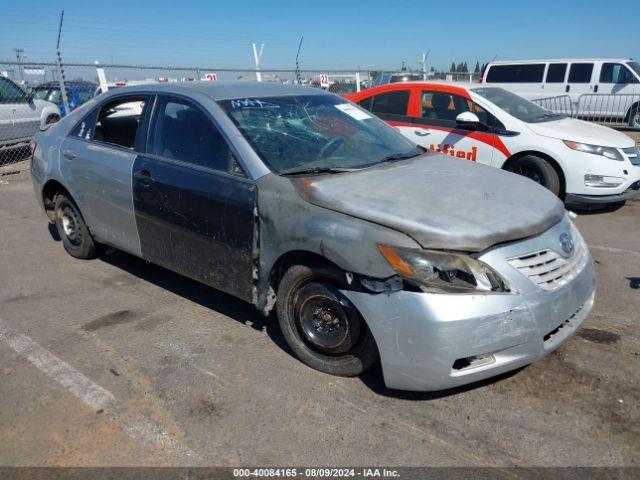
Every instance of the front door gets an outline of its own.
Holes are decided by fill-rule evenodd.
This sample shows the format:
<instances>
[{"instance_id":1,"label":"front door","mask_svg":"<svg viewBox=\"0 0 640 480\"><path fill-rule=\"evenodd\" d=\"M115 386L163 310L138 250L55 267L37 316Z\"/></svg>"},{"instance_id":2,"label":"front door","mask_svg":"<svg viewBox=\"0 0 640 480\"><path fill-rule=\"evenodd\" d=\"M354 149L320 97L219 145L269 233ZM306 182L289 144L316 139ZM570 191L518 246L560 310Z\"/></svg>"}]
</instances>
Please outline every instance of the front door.
<instances>
[{"instance_id":1,"label":"front door","mask_svg":"<svg viewBox=\"0 0 640 480\"><path fill-rule=\"evenodd\" d=\"M403 128L404 134L420 145L433 151L440 152L449 156L489 165L493 165L495 145L498 140L494 134L485 132L460 129L457 125L456 118L461 112L473 111L483 123L489 124L495 121L495 117L478 105L472 103L470 99L458 95L440 91L423 90L419 97L419 116L412 119L414 126L410 128ZM503 156L502 152L497 152Z\"/></svg>"},{"instance_id":2,"label":"front door","mask_svg":"<svg viewBox=\"0 0 640 480\"><path fill-rule=\"evenodd\" d=\"M133 170L133 187L136 218L143 258L211 286L249 301L253 300L252 278L254 265L255 213L257 194L256 184L245 177L229 145L207 112L198 104L180 97L160 96L155 107L150 129L147 153L137 158Z\"/></svg>"}]
</instances>

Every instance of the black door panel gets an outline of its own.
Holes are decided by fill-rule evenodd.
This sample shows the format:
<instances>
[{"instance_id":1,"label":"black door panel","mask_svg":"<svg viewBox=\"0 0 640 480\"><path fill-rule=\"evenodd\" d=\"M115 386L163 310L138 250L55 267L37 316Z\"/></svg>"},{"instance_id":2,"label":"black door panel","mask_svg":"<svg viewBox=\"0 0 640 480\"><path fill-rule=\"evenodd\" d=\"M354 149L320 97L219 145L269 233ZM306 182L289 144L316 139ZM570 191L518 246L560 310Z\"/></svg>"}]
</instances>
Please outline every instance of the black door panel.
<instances>
[{"instance_id":1,"label":"black door panel","mask_svg":"<svg viewBox=\"0 0 640 480\"><path fill-rule=\"evenodd\" d=\"M140 155L135 162L133 170L133 186L135 211L143 258L246 300L252 301L252 281L254 234L254 210L256 203L256 186L250 181L224 173L188 165L182 162Z\"/></svg>"}]
</instances>

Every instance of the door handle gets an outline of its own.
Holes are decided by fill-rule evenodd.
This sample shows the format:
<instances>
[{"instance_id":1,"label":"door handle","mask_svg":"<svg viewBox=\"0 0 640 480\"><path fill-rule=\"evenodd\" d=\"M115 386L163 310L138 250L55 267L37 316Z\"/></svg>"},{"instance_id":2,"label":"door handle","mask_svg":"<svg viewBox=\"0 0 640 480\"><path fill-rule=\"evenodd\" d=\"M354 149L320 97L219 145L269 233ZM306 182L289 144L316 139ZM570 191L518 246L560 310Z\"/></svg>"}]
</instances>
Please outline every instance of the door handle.
<instances>
[{"instance_id":1,"label":"door handle","mask_svg":"<svg viewBox=\"0 0 640 480\"><path fill-rule=\"evenodd\" d=\"M153 178L148 170L144 169L134 175L134 178L138 181L139 185L143 187L147 187L154 183L154 179Z\"/></svg>"},{"instance_id":2,"label":"door handle","mask_svg":"<svg viewBox=\"0 0 640 480\"><path fill-rule=\"evenodd\" d=\"M567 85L565 89L565 92L569 92L570 90L570 85Z\"/></svg>"},{"instance_id":3,"label":"door handle","mask_svg":"<svg viewBox=\"0 0 640 480\"><path fill-rule=\"evenodd\" d=\"M430 135L430 132L429 132L422 130L414 130L414 134L417 136L424 137Z\"/></svg>"},{"instance_id":4,"label":"door handle","mask_svg":"<svg viewBox=\"0 0 640 480\"><path fill-rule=\"evenodd\" d=\"M70 160L72 160L76 158L78 156L71 150L68 149L63 152L63 155Z\"/></svg>"},{"instance_id":5,"label":"door handle","mask_svg":"<svg viewBox=\"0 0 640 480\"><path fill-rule=\"evenodd\" d=\"M598 85L596 85L593 87L594 93L597 93L598 91Z\"/></svg>"}]
</instances>

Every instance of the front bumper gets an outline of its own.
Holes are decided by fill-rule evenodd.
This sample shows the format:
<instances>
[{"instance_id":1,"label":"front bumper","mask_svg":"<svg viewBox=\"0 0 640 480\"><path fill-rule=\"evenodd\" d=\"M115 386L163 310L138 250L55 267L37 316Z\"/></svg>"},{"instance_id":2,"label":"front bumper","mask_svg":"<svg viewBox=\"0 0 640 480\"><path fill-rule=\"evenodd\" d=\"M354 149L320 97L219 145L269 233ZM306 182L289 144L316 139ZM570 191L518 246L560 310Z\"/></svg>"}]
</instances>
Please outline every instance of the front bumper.
<instances>
[{"instance_id":1,"label":"front bumper","mask_svg":"<svg viewBox=\"0 0 640 480\"><path fill-rule=\"evenodd\" d=\"M635 197L640 192L640 180L634 183L626 190L620 194L608 195L594 195L572 194L567 194L565 198L565 205L570 206L601 205L626 201Z\"/></svg>"},{"instance_id":2,"label":"front bumper","mask_svg":"<svg viewBox=\"0 0 640 480\"><path fill-rule=\"evenodd\" d=\"M577 329L591 311L595 295L595 284L593 263L587 251L588 258L584 267L571 281L554 291L543 290L515 270L509 273L515 281L519 294L435 294L401 291L378 294L349 291L342 291L361 312L373 334L379 350L385 383L390 388L420 391L442 390L474 382L522 367L552 352ZM495 257L507 258L522 245L516 244L489 252L492 267L496 267ZM557 237L557 226L540 237ZM505 264L500 266L505 272L511 267Z\"/></svg>"}]
</instances>

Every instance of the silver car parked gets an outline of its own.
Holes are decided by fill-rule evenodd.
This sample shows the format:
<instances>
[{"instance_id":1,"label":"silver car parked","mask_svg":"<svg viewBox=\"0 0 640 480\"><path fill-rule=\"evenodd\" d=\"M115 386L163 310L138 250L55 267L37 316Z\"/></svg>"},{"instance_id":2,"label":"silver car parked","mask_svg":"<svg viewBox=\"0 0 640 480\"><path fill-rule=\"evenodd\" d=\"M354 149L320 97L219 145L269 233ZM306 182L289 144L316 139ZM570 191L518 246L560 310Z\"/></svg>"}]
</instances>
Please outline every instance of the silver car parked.
<instances>
[{"instance_id":1,"label":"silver car parked","mask_svg":"<svg viewBox=\"0 0 640 480\"><path fill-rule=\"evenodd\" d=\"M17 85L7 78L0 76L0 155L7 155L9 151L27 146L37 131L46 125L58 121L61 116L58 107L50 102L33 98L33 95L25 92Z\"/></svg>"},{"instance_id":2,"label":"silver car parked","mask_svg":"<svg viewBox=\"0 0 640 480\"><path fill-rule=\"evenodd\" d=\"M284 337L299 359L319 371L346 376L360 375L379 358L387 387L412 390L438 390L472 382L526 365L556 349L580 325L592 308L595 290L593 265L587 246L557 197L528 179L488 167L423 151L382 121L336 95L305 87L243 82L197 82L124 87L98 97L37 136L32 171L36 197L59 232L66 251L78 259L95 257L100 244L110 245L253 303L265 315L275 308ZM120 106L134 103L141 107L123 116Z\"/></svg>"}]
</instances>

